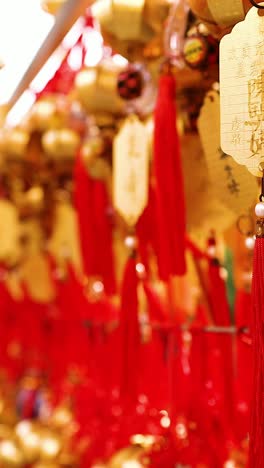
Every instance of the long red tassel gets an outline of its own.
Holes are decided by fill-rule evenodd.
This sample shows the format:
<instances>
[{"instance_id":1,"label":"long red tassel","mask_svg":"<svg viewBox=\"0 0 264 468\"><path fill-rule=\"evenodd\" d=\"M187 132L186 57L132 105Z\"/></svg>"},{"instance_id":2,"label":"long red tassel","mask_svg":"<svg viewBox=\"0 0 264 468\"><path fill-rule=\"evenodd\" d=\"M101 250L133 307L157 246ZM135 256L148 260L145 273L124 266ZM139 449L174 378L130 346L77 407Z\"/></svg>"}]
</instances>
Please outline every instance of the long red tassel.
<instances>
[{"instance_id":1,"label":"long red tassel","mask_svg":"<svg viewBox=\"0 0 264 468\"><path fill-rule=\"evenodd\" d=\"M210 300L212 311L213 319L216 325L223 326L230 326L231 317L230 314L230 310L227 298L226 286L224 280L221 276L221 267L219 263L217 258L211 257L209 259L208 272L209 292ZM213 236L208 241L208 246L212 248L216 248L216 242Z\"/></svg>"},{"instance_id":2,"label":"long red tassel","mask_svg":"<svg viewBox=\"0 0 264 468\"><path fill-rule=\"evenodd\" d=\"M126 402L136 402L138 387L137 388L138 375L138 362L140 343L140 331L138 317L138 301L137 292L138 280L136 270L136 262L134 258L129 258L125 270L122 287L121 298L121 306L120 323L119 327L120 331L121 351L121 398Z\"/></svg>"},{"instance_id":3,"label":"long red tassel","mask_svg":"<svg viewBox=\"0 0 264 468\"><path fill-rule=\"evenodd\" d=\"M253 342L254 380L253 387L253 397L251 413L250 449L249 464L250 468L264 468L264 378L264 237L256 238L254 256L252 294L253 316L252 336Z\"/></svg>"},{"instance_id":4,"label":"long red tassel","mask_svg":"<svg viewBox=\"0 0 264 468\"><path fill-rule=\"evenodd\" d=\"M82 158L81 151L77 156L75 167L75 205L77 212L84 269L87 276L99 276L103 279L105 288L107 293L111 294L115 292L114 261L114 257L112 247L112 228L110 219L107 211L109 207L106 189L102 182L93 180L89 177Z\"/></svg>"},{"instance_id":5,"label":"long red tassel","mask_svg":"<svg viewBox=\"0 0 264 468\"><path fill-rule=\"evenodd\" d=\"M157 209L160 259L158 258L160 278L166 281L170 275L184 275L186 271L185 252L185 236L186 228L184 187L181 163L180 146L176 125L176 108L175 103L176 85L174 77L170 73L160 77L159 89L154 118L155 125L154 130L154 169L156 181Z\"/></svg>"}]
</instances>

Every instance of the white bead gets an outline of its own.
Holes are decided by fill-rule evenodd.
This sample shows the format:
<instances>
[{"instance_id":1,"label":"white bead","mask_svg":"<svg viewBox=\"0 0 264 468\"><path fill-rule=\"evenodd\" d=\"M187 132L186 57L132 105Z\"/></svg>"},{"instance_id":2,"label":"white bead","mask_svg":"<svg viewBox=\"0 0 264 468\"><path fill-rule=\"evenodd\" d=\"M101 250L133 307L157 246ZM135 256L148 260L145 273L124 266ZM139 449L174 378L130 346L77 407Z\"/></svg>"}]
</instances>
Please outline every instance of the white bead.
<instances>
[{"instance_id":1,"label":"white bead","mask_svg":"<svg viewBox=\"0 0 264 468\"><path fill-rule=\"evenodd\" d=\"M245 241L245 245L248 250L253 250L254 248L255 242L255 238L252 236L250 236L246 238Z\"/></svg>"},{"instance_id":2,"label":"white bead","mask_svg":"<svg viewBox=\"0 0 264 468\"><path fill-rule=\"evenodd\" d=\"M259 202L256 206L255 209L255 213L257 217L264 218L264 204L263 202Z\"/></svg>"},{"instance_id":3,"label":"white bead","mask_svg":"<svg viewBox=\"0 0 264 468\"><path fill-rule=\"evenodd\" d=\"M125 239L125 246L128 248L133 249L136 247L137 241L136 243L136 238L133 236L127 236Z\"/></svg>"},{"instance_id":4,"label":"white bead","mask_svg":"<svg viewBox=\"0 0 264 468\"><path fill-rule=\"evenodd\" d=\"M95 281L93 284L92 288L93 288L94 293L99 294L103 292L104 290L104 286L102 282L100 281Z\"/></svg>"},{"instance_id":5,"label":"white bead","mask_svg":"<svg viewBox=\"0 0 264 468\"><path fill-rule=\"evenodd\" d=\"M146 274L146 270L144 265L141 263L137 263L136 266L136 270L139 278L142 279L144 278Z\"/></svg>"},{"instance_id":6,"label":"white bead","mask_svg":"<svg viewBox=\"0 0 264 468\"><path fill-rule=\"evenodd\" d=\"M208 255L213 258L214 257L216 256L216 247L214 246L209 246L208 249Z\"/></svg>"}]
</instances>

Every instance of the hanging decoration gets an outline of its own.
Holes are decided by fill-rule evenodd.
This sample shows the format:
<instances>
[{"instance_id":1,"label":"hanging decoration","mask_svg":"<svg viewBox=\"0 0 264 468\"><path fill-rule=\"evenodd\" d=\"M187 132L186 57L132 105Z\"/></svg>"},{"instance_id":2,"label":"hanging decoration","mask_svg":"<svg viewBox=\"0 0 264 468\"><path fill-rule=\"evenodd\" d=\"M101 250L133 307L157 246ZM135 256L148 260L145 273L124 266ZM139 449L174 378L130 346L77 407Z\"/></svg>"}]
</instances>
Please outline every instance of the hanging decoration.
<instances>
[{"instance_id":1,"label":"hanging decoration","mask_svg":"<svg viewBox=\"0 0 264 468\"><path fill-rule=\"evenodd\" d=\"M258 14L258 8L252 8L247 15L244 22L237 24L231 33L223 38L221 44L220 53L221 145L224 152L233 156L238 163L246 166L249 171L256 176L262 176L262 189L259 202L256 207L257 224L253 271L252 300L253 320L252 330L254 369L254 381L250 438L249 466L253 468L262 466L264 462L264 443L262 429L264 422L264 416L262 396L263 392L263 374L264 370L263 351L263 310L262 306L263 296L263 195L264 187L263 180L262 110L263 88L263 48L264 18Z\"/></svg>"},{"instance_id":2,"label":"hanging decoration","mask_svg":"<svg viewBox=\"0 0 264 468\"><path fill-rule=\"evenodd\" d=\"M182 275L186 272L185 253L185 234L186 229L184 185L183 180L179 138L176 125L176 108L175 104L176 82L169 65L165 65L164 72L160 77L158 94L154 116L154 137L153 156L154 172L156 180L157 214L158 229L160 256L158 260L161 278L167 280L170 275Z\"/></svg>"},{"instance_id":3,"label":"hanging decoration","mask_svg":"<svg viewBox=\"0 0 264 468\"><path fill-rule=\"evenodd\" d=\"M238 215L249 211L253 206L257 196L258 185L256 179L247 172L245 168L237 164L231 156L223 152L220 145L220 97L217 91L212 90L207 93L198 121L198 127L208 168L213 191L214 195L226 206L234 211Z\"/></svg>"},{"instance_id":4,"label":"hanging decoration","mask_svg":"<svg viewBox=\"0 0 264 468\"><path fill-rule=\"evenodd\" d=\"M113 154L113 200L114 206L118 212L126 222L129 227L135 226L140 216L143 212L147 204L148 200L149 168L149 142L146 128L136 115L131 115L125 121L114 141Z\"/></svg>"}]
</instances>

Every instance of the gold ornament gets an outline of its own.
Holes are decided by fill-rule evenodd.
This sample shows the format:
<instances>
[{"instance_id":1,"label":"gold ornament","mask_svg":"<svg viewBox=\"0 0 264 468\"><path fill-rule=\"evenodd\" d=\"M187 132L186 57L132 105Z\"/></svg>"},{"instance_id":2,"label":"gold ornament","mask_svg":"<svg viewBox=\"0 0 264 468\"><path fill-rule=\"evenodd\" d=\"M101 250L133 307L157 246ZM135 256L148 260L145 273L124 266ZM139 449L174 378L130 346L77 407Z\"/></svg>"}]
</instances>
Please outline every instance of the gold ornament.
<instances>
[{"instance_id":1,"label":"gold ornament","mask_svg":"<svg viewBox=\"0 0 264 468\"><path fill-rule=\"evenodd\" d=\"M94 179L104 180L108 180L111 176L111 170L109 164L105 160L101 158L97 158L89 165L88 169L90 176Z\"/></svg>"},{"instance_id":2,"label":"gold ornament","mask_svg":"<svg viewBox=\"0 0 264 468\"><path fill-rule=\"evenodd\" d=\"M94 162L95 158L101 155L103 151L104 147L104 143L102 138L98 137L94 137L85 142L84 143L81 149L83 159L87 167L88 167Z\"/></svg>"},{"instance_id":3,"label":"gold ornament","mask_svg":"<svg viewBox=\"0 0 264 468\"><path fill-rule=\"evenodd\" d=\"M0 462L1 466L3 466L7 468L18 468L23 466L24 465L24 461L22 453L18 448L15 443L12 439L8 439L0 442Z\"/></svg>"},{"instance_id":4,"label":"gold ornament","mask_svg":"<svg viewBox=\"0 0 264 468\"><path fill-rule=\"evenodd\" d=\"M34 186L25 193L25 198L24 202L27 208L34 212L38 212L42 210L44 206L44 194L43 190L41 186Z\"/></svg>"},{"instance_id":5,"label":"gold ornament","mask_svg":"<svg viewBox=\"0 0 264 468\"><path fill-rule=\"evenodd\" d=\"M4 153L13 157L20 158L24 156L26 151L27 146L29 142L29 133L24 130L17 127L17 128L2 130L0 134L0 152Z\"/></svg>"},{"instance_id":6,"label":"gold ornament","mask_svg":"<svg viewBox=\"0 0 264 468\"><path fill-rule=\"evenodd\" d=\"M119 73L126 67L116 64L113 59L108 59L103 61L96 67L87 68L79 72L76 77L75 84L77 97L87 112L96 114L104 112L104 113L117 114L123 113L125 109L125 103L119 96L117 90L117 81Z\"/></svg>"},{"instance_id":7,"label":"gold ornament","mask_svg":"<svg viewBox=\"0 0 264 468\"><path fill-rule=\"evenodd\" d=\"M33 106L28 118L28 123L31 128L38 131L44 131L50 129L60 128L65 125L66 117L66 109L58 108L57 99L54 99L54 97L46 97L48 98L43 98L36 102Z\"/></svg>"},{"instance_id":8,"label":"gold ornament","mask_svg":"<svg viewBox=\"0 0 264 468\"><path fill-rule=\"evenodd\" d=\"M47 432L42 435L40 445L40 449L41 459L44 461L54 461L57 457L59 454L61 450L61 442L57 436L52 433L48 432Z\"/></svg>"},{"instance_id":9,"label":"gold ornament","mask_svg":"<svg viewBox=\"0 0 264 468\"><path fill-rule=\"evenodd\" d=\"M211 33L220 36L224 34L230 30L230 28L240 21L244 19L245 15L252 6L249 0L189 0L190 6L193 11L207 26ZM256 3L261 3L261 0L256 0Z\"/></svg>"},{"instance_id":10,"label":"gold ornament","mask_svg":"<svg viewBox=\"0 0 264 468\"><path fill-rule=\"evenodd\" d=\"M125 466L127 468L143 468L142 462L141 464L139 460L140 458L144 453L144 449L142 447L138 446L133 446L124 449L119 452L113 456L108 464L109 468L121 468Z\"/></svg>"},{"instance_id":11,"label":"gold ornament","mask_svg":"<svg viewBox=\"0 0 264 468\"><path fill-rule=\"evenodd\" d=\"M49 130L43 134L42 139L42 144L45 152L51 157L55 159L60 158L71 158L75 156L78 147L80 143L80 137L77 133L70 129L65 128L57 130Z\"/></svg>"},{"instance_id":12,"label":"gold ornament","mask_svg":"<svg viewBox=\"0 0 264 468\"><path fill-rule=\"evenodd\" d=\"M53 426L57 428L62 429L69 425L72 422L73 418L72 412L66 407L63 406L61 407L56 408L53 414L52 419L51 421Z\"/></svg>"},{"instance_id":13,"label":"gold ornament","mask_svg":"<svg viewBox=\"0 0 264 468\"><path fill-rule=\"evenodd\" d=\"M163 29L164 23L168 15L171 2L168 0L134 0L133 2L126 0L99 0L93 5L92 9L94 17L99 21L104 39L119 53L132 61L142 57L144 47L163 34ZM163 47L159 47L159 55Z\"/></svg>"},{"instance_id":14,"label":"gold ornament","mask_svg":"<svg viewBox=\"0 0 264 468\"><path fill-rule=\"evenodd\" d=\"M20 439L20 447L24 455L25 461L30 464L38 460L40 452L40 448L41 440L40 436L37 431L30 431L25 437Z\"/></svg>"}]
</instances>

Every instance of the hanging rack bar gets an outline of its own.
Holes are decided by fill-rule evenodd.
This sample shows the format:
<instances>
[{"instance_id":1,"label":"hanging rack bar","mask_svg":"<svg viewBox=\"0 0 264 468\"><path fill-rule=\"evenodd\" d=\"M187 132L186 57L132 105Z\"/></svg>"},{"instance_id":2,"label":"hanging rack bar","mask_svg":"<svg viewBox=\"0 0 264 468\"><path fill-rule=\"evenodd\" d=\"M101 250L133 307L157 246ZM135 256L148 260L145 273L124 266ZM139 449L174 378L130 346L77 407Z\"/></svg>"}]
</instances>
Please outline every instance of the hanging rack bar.
<instances>
[{"instance_id":1,"label":"hanging rack bar","mask_svg":"<svg viewBox=\"0 0 264 468\"><path fill-rule=\"evenodd\" d=\"M11 110L23 93L29 86L43 66L60 44L70 29L80 16L85 12L86 8L92 4L94 0L68 0L63 5L56 16L55 23L51 30L39 49L18 85L8 103L8 110Z\"/></svg>"}]
</instances>

